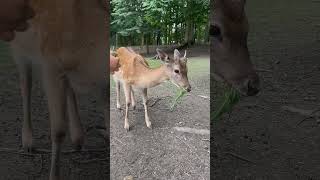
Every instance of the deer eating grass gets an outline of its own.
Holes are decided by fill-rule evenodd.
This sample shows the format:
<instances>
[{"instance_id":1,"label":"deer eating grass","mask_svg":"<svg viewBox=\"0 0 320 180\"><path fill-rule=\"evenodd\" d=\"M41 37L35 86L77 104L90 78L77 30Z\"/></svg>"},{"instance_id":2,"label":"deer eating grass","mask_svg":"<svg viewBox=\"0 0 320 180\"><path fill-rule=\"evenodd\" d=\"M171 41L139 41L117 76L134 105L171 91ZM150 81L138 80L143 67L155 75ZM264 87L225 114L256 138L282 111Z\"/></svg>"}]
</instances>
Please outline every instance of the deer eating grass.
<instances>
[{"instance_id":1,"label":"deer eating grass","mask_svg":"<svg viewBox=\"0 0 320 180\"><path fill-rule=\"evenodd\" d=\"M134 52L132 49L122 47L117 50L116 54L119 59L120 68L113 76L116 85L117 101L116 105L119 110L121 108L120 101L120 83L122 84L125 96L125 102L126 100L125 109L125 121L124 128L129 132L129 119L128 121L129 114L128 112L130 104L134 109L136 105L134 95L134 90L139 91L142 95L142 99L145 111L145 123L148 128L152 128L151 122L148 114L147 99L147 89L157 86L165 81L170 80L174 84L179 87L184 89L188 92L192 90L188 80L187 71L188 73L186 51L183 57L178 50L174 50L174 57L169 57L166 53L159 49L157 49L157 53L159 57L163 63L159 68L154 69L150 68L146 60L140 55Z\"/></svg>"},{"instance_id":2,"label":"deer eating grass","mask_svg":"<svg viewBox=\"0 0 320 180\"><path fill-rule=\"evenodd\" d=\"M249 28L248 21L245 12L245 0L216 0L211 2L211 8L212 6L210 22L211 48L211 67L214 72L214 77L218 80L226 82L237 89L243 94L251 96L256 95L259 91L260 86L259 83L259 78L250 59L247 43L248 30Z\"/></svg>"},{"instance_id":3,"label":"deer eating grass","mask_svg":"<svg viewBox=\"0 0 320 180\"><path fill-rule=\"evenodd\" d=\"M36 15L30 22L30 27L28 31L22 33L18 33L16 38L11 45L13 55L19 70L21 87L21 91L23 102L23 111L24 115L22 129L22 145L25 150L30 151L33 147L32 137L33 133L31 123L31 100L32 72L36 63L40 69L45 92L47 98L51 132L52 150L50 176L50 180L60 180L59 168L61 147L66 135L68 126L70 131L71 140L75 147L81 148L84 138L82 126L79 118L78 105L76 97L76 92L87 90L93 86L99 86L107 87L106 72L108 53L108 22L107 16L109 12L107 1L103 0L31 0L30 2L32 7L35 11Z\"/></svg>"}]
</instances>

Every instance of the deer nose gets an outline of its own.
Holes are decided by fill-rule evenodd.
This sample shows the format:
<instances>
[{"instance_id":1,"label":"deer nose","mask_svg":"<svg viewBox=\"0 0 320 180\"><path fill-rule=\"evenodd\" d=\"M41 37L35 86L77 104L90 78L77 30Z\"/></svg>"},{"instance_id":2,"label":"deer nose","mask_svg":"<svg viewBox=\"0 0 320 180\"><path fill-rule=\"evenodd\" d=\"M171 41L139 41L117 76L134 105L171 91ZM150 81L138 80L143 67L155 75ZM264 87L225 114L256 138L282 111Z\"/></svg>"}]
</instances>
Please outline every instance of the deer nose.
<instances>
[{"instance_id":1,"label":"deer nose","mask_svg":"<svg viewBox=\"0 0 320 180\"><path fill-rule=\"evenodd\" d=\"M191 86L188 86L186 90L188 91L186 92L190 92L191 90Z\"/></svg>"},{"instance_id":2,"label":"deer nose","mask_svg":"<svg viewBox=\"0 0 320 180\"><path fill-rule=\"evenodd\" d=\"M249 80L247 86L247 95L249 96L253 96L259 93L260 90L259 79L254 79L256 80Z\"/></svg>"}]
</instances>

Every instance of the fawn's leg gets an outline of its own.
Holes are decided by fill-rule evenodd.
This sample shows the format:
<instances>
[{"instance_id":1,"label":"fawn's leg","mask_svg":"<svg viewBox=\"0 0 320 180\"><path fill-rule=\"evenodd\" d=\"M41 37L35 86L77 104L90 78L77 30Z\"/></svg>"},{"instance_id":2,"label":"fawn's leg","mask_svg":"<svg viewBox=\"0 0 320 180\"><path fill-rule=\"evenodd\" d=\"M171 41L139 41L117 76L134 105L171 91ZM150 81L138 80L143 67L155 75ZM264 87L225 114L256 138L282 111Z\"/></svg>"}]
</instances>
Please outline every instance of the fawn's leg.
<instances>
[{"instance_id":1,"label":"fawn's leg","mask_svg":"<svg viewBox=\"0 0 320 180\"><path fill-rule=\"evenodd\" d=\"M67 85L66 77L59 72L55 67L48 64L44 68L44 83L47 95L50 121L51 127L52 152L51 157L51 161L50 180L60 180L59 165L60 167L60 156L61 146L65 138L66 134L67 125L66 110L67 106L66 95L66 83Z\"/></svg>"},{"instance_id":2,"label":"fawn's leg","mask_svg":"<svg viewBox=\"0 0 320 180\"><path fill-rule=\"evenodd\" d=\"M131 103L130 100L131 102L131 86L129 84L123 83L123 87L125 96L126 104L125 119L125 123L124 127L128 132L129 130L129 126L128 115L129 107Z\"/></svg>"},{"instance_id":3,"label":"fawn's leg","mask_svg":"<svg viewBox=\"0 0 320 180\"><path fill-rule=\"evenodd\" d=\"M21 92L23 103L23 114L22 135L22 143L23 149L29 152L32 150L33 132L32 128L31 115L31 99L32 79L32 64L23 63L22 64L18 64L19 73L20 77L20 84Z\"/></svg>"},{"instance_id":4,"label":"fawn's leg","mask_svg":"<svg viewBox=\"0 0 320 180\"><path fill-rule=\"evenodd\" d=\"M117 98L116 96L116 102L117 104L116 105L117 109L121 109L120 98L120 81L116 80L115 79L116 93Z\"/></svg>"},{"instance_id":5,"label":"fawn's leg","mask_svg":"<svg viewBox=\"0 0 320 180\"><path fill-rule=\"evenodd\" d=\"M78 104L76 96L72 87L70 87L70 83L68 83L67 92L66 90L67 96L67 108L68 112L69 128L71 139L72 142L76 150L80 150L83 144L84 140L84 134L82 126L79 115L79 111Z\"/></svg>"},{"instance_id":6,"label":"fawn's leg","mask_svg":"<svg viewBox=\"0 0 320 180\"><path fill-rule=\"evenodd\" d=\"M145 111L145 121L148 128L152 128L151 122L149 118L148 112L147 101L147 88L143 88L145 89L142 89L142 95L143 103Z\"/></svg>"},{"instance_id":7,"label":"fawn's leg","mask_svg":"<svg viewBox=\"0 0 320 180\"><path fill-rule=\"evenodd\" d=\"M136 104L135 100L134 93L133 89L131 87L131 106L134 110L136 108Z\"/></svg>"}]
</instances>

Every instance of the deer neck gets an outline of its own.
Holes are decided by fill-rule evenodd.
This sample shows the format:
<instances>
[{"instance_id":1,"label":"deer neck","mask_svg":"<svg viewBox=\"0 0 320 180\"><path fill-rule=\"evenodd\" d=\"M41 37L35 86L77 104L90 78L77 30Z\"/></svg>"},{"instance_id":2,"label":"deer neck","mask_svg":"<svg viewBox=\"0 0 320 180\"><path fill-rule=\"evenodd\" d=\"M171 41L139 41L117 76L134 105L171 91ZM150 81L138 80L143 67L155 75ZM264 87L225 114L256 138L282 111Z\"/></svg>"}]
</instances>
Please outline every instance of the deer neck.
<instances>
[{"instance_id":1,"label":"deer neck","mask_svg":"<svg viewBox=\"0 0 320 180\"><path fill-rule=\"evenodd\" d=\"M145 69L147 70L142 73L142 78L144 86L148 88L156 86L164 82L165 81L169 80L169 76L166 69L165 65L162 65L161 67L153 69Z\"/></svg>"}]
</instances>

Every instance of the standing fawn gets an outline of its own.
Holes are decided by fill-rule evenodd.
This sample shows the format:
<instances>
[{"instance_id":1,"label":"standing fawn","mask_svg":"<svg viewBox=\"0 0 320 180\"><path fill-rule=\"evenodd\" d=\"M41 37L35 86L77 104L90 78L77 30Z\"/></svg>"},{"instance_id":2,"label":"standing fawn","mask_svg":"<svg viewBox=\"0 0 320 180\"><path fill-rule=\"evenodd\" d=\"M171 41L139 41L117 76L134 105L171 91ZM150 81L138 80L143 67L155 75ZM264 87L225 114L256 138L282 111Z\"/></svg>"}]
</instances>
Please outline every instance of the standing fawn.
<instances>
[{"instance_id":1,"label":"standing fawn","mask_svg":"<svg viewBox=\"0 0 320 180\"><path fill-rule=\"evenodd\" d=\"M76 147L80 148L83 142L83 130L79 119L78 106L75 92L79 92L94 86L107 86L106 74L107 60L109 54L105 52L108 48L108 19L106 18L109 12L107 1L102 0L32 0L30 2L37 15L30 22L30 29L26 32L18 33L16 38L12 43L12 53L19 70L21 85L21 91L23 102L23 111L24 115L22 129L22 140L23 148L29 151L32 149L32 142L31 109L30 105L31 99L32 71L35 63L39 66L47 98L51 132L52 150L50 176L50 180L57 180L61 179L59 169L61 147L66 135L68 126L72 142Z\"/></svg>"},{"instance_id":2,"label":"standing fawn","mask_svg":"<svg viewBox=\"0 0 320 180\"><path fill-rule=\"evenodd\" d=\"M259 78L250 59L249 51L247 45L247 39L249 26L245 11L245 0L215 0L211 2L210 28L211 42L211 67L217 80L221 80L226 82L237 89L243 94L251 96L258 94L260 87Z\"/></svg>"},{"instance_id":3,"label":"standing fawn","mask_svg":"<svg viewBox=\"0 0 320 180\"><path fill-rule=\"evenodd\" d=\"M124 127L128 132L129 128L128 113L128 109L130 105L135 109L134 89L142 93L142 98L145 111L145 121L148 128L151 128L151 122L149 118L147 106L147 88L155 87L165 81L170 80L173 84L186 90L191 92L191 87L188 80L187 74L188 70L187 65L186 51L183 57L180 54L178 50L174 50L174 58L169 57L166 53L159 49L157 51L159 57L163 63L163 65L155 69L151 69L148 64L146 60L140 55L136 53L132 50L127 48L122 47L117 50L117 56L119 59L120 68L113 76L114 80L116 84L117 102L117 108L120 109L121 108L120 101L120 82L122 83L124 91L126 104L125 117L125 122Z\"/></svg>"}]
</instances>

